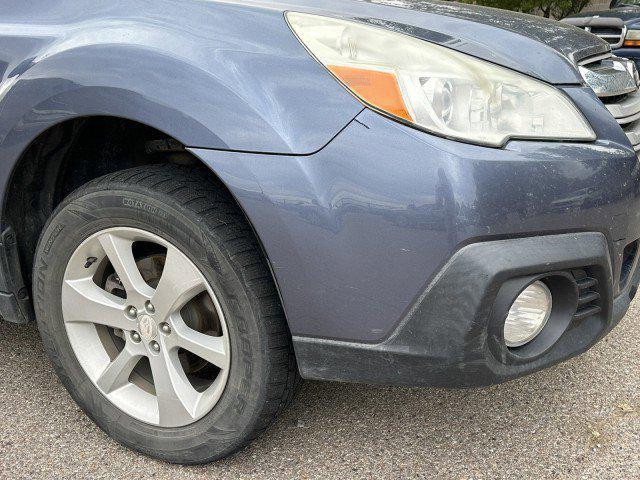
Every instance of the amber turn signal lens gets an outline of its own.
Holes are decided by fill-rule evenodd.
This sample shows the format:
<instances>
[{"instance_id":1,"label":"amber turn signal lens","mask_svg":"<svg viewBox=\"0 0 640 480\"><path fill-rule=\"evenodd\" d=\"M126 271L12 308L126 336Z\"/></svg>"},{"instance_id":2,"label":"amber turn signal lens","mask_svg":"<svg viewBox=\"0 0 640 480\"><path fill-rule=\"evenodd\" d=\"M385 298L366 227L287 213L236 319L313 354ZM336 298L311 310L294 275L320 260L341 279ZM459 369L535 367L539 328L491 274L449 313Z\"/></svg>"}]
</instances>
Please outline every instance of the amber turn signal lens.
<instances>
[{"instance_id":1,"label":"amber turn signal lens","mask_svg":"<svg viewBox=\"0 0 640 480\"><path fill-rule=\"evenodd\" d=\"M640 40L625 40L623 46L628 47L640 47Z\"/></svg>"},{"instance_id":2,"label":"amber turn signal lens","mask_svg":"<svg viewBox=\"0 0 640 480\"><path fill-rule=\"evenodd\" d=\"M381 71L342 66L331 66L327 66L331 72L342 81L345 85L365 102L397 117L413 122L414 120L408 112L396 76L391 73Z\"/></svg>"}]
</instances>

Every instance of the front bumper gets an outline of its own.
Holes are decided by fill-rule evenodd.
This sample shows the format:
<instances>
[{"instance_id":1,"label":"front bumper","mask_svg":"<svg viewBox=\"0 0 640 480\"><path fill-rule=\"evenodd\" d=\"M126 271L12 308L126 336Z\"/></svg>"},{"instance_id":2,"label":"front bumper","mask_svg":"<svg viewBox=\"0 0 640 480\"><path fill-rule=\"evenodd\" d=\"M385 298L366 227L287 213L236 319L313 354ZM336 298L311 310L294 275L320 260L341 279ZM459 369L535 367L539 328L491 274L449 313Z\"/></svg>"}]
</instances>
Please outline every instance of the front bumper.
<instances>
[{"instance_id":1,"label":"front bumper","mask_svg":"<svg viewBox=\"0 0 640 480\"><path fill-rule=\"evenodd\" d=\"M625 248L640 237L640 164L629 140L599 99L587 88L565 89L591 123L598 138L594 143L511 142L503 149L481 147L436 137L398 124L366 109L320 152L307 156L262 155L192 149L227 185L244 210L262 242L280 292L302 374L309 378L419 385L477 385L498 382L539 369L586 350L612 327L626 309L631 283L621 281L625 267ZM512 364L500 351L486 352L492 345L490 332L492 299L498 294L497 279L505 279L504 269L518 277L555 270L571 274L571 270L587 268L598 278L601 311L567 332L567 340L538 358ZM456 263L465 267L445 282L443 277ZM520 271L502 261L519 262ZM509 255L494 248L509 245Z\"/></svg>"},{"instance_id":2,"label":"front bumper","mask_svg":"<svg viewBox=\"0 0 640 480\"><path fill-rule=\"evenodd\" d=\"M418 386L461 387L483 386L506 381L545 368L583 352L608 333L624 315L638 288L637 259L633 262L632 271L618 295L613 297L613 276L606 238L597 232L559 235L485 242L470 245L458 251L424 293L391 337L382 343L373 345L341 342L300 337L294 338L298 360L303 377L313 379ZM562 323L549 349L542 344L526 351L506 348L502 339L502 326L506 313L501 301L504 285L513 282L526 284L541 272L550 272L569 279L569 285L575 277L576 297L570 292L554 300L557 315L553 314L550 321ZM565 314L569 324L563 324ZM513 296L508 295L508 306Z\"/></svg>"}]
</instances>

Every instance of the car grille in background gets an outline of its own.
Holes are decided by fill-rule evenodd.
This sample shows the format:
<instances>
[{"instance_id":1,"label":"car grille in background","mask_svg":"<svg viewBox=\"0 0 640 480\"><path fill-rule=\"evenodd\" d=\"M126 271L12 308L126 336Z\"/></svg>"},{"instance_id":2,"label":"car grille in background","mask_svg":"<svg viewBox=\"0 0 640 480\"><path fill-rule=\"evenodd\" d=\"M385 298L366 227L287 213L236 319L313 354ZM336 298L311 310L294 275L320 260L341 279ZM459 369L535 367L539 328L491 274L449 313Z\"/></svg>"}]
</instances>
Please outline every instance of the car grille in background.
<instances>
[{"instance_id":1,"label":"car grille in background","mask_svg":"<svg viewBox=\"0 0 640 480\"><path fill-rule=\"evenodd\" d=\"M578 67L587 84L591 87L620 125L636 151L640 151L640 92L638 88L638 79L634 77L635 67L631 61L609 55L581 61Z\"/></svg>"},{"instance_id":2,"label":"car grille in background","mask_svg":"<svg viewBox=\"0 0 640 480\"><path fill-rule=\"evenodd\" d=\"M601 38L606 41L610 44L612 48L618 48L622 46L626 33L626 27L605 27L591 26L582 27L587 31Z\"/></svg>"},{"instance_id":3,"label":"car grille in background","mask_svg":"<svg viewBox=\"0 0 640 480\"><path fill-rule=\"evenodd\" d=\"M597 36L611 45L611 48L615 49L622 46L627 32L627 27L621 18L604 17L596 16L590 17L571 17L562 19L561 21L574 26L580 28Z\"/></svg>"}]
</instances>

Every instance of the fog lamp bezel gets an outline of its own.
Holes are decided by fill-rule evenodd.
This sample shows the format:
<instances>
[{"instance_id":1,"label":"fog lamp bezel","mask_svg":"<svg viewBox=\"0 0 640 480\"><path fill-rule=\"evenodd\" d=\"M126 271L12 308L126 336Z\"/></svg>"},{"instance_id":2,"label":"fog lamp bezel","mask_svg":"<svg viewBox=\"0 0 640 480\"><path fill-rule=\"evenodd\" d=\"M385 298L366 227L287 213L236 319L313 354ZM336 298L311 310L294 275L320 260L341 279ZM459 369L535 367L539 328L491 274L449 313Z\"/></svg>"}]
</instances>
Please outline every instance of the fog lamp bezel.
<instances>
[{"instance_id":1,"label":"fog lamp bezel","mask_svg":"<svg viewBox=\"0 0 640 480\"><path fill-rule=\"evenodd\" d=\"M577 309L579 292L576 281L569 272L556 271L521 277L506 280L501 286L495 299L492 316L492 325L489 333L493 340L493 345L499 358L505 363L528 363L545 354L560 340L572 322L573 316ZM522 346L512 347L507 346L504 337L504 325L509 311L516 298L530 285L539 280L544 283L550 291L552 296L552 308L546 323L537 336Z\"/></svg>"}]
</instances>

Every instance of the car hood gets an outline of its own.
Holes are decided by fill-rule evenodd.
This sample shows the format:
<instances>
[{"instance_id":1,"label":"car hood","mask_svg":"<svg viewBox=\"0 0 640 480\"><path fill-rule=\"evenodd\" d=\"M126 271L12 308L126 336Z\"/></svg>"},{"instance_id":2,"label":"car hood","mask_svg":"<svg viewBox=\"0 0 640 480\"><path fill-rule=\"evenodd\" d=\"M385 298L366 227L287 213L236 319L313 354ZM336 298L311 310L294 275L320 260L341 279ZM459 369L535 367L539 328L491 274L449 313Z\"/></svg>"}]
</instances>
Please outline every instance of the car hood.
<instances>
[{"instance_id":1,"label":"car hood","mask_svg":"<svg viewBox=\"0 0 640 480\"><path fill-rule=\"evenodd\" d=\"M294 0L279 4L283 10L294 10L348 18L380 26L404 33L472 55L549 82L559 84L574 84L583 83L575 64L585 58L609 52L611 47L599 38L575 27L539 17L491 8L449 2L409 0ZM271 8L278 8L271 2Z\"/></svg>"}]
</instances>

